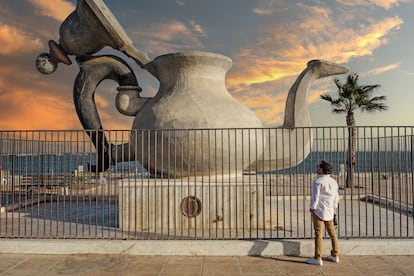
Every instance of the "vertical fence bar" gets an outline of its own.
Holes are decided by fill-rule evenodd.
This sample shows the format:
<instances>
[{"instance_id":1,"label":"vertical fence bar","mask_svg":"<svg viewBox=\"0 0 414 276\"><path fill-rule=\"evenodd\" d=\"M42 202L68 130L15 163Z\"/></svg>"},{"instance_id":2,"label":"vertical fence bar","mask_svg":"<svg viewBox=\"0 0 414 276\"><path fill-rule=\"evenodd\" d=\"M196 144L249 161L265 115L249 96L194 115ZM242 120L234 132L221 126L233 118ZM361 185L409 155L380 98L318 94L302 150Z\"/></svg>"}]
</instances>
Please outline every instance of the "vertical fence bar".
<instances>
[{"instance_id":1,"label":"vertical fence bar","mask_svg":"<svg viewBox=\"0 0 414 276\"><path fill-rule=\"evenodd\" d=\"M235 236L236 238L240 235L238 235L239 231L239 222L238 224L239 218L239 210L238 206L239 206L238 187L238 180L236 176L235 185L234 199L235 205L234 203L235 209L234 207L235 223L232 225L235 229ZM238 137L237 133L240 132L238 129L234 129L234 140L235 164L235 168L238 168L238 150L237 152ZM233 231L232 227L231 229L230 227L230 236ZM242 151L243 153L243 149L242 147Z\"/></svg>"},{"instance_id":2,"label":"vertical fence bar","mask_svg":"<svg viewBox=\"0 0 414 276\"><path fill-rule=\"evenodd\" d=\"M7 208L6 199L8 195L7 192L7 186L8 186L5 179L6 173L4 169L3 170L4 166L3 157L5 156L4 151L4 144L3 135L1 132L0 134L0 237L4 235L3 230L3 219L1 219L3 215L7 216L7 211L6 206Z\"/></svg>"},{"instance_id":3,"label":"vertical fence bar","mask_svg":"<svg viewBox=\"0 0 414 276\"><path fill-rule=\"evenodd\" d=\"M407 206L408 205L410 201L411 205L411 212L407 214L411 214L411 218L413 216L414 202L414 130L412 127L410 130L410 164L411 188L410 194L411 200L407 202ZM411 226L413 230L414 228L414 220L412 220ZM409 230L409 223L407 223L407 226ZM408 215L407 218L408 220Z\"/></svg>"}]
</instances>

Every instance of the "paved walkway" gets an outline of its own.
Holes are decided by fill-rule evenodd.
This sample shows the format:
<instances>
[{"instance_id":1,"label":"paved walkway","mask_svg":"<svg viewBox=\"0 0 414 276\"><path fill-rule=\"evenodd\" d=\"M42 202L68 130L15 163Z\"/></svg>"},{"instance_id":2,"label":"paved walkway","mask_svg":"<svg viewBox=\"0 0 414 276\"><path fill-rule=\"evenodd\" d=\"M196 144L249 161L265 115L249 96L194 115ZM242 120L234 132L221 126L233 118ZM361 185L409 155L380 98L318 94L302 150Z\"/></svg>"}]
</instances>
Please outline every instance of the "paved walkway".
<instances>
[{"instance_id":1,"label":"paved walkway","mask_svg":"<svg viewBox=\"0 0 414 276\"><path fill-rule=\"evenodd\" d=\"M275 256L271 257L197 257L165 256L136 256L115 254L56 255L0 254L0 275L11 275L15 276L22 275L97 275L101 276L112 275L177 275L181 276L190 275L294 275L405 275L414 275L414 256L343 256L338 264L325 261L322 267L307 265L304 257Z\"/></svg>"}]
</instances>

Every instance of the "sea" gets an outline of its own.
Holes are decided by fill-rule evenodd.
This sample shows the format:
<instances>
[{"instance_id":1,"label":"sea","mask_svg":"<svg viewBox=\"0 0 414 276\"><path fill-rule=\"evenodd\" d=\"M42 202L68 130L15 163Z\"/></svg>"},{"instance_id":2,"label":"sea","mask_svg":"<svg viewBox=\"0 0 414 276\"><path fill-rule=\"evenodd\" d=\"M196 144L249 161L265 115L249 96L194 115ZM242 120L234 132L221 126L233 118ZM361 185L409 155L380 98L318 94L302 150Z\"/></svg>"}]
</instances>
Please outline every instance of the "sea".
<instances>
[{"instance_id":1,"label":"sea","mask_svg":"<svg viewBox=\"0 0 414 276\"><path fill-rule=\"evenodd\" d=\"M53 154L31 155L2 155L0 167L4 176L5 174L22 175L66 175L76 172L86 172L90 164L96 164L96 153L91 153L87 154ZM413 172L413 164L414 152L408 151L364 151L362 152L356 152L356 163L354 169L355 172L378 172L382 173L397 172L406 173ZM270 171L265 173L277 174L298 173L314 173L316 165L322 160L330 162L334 168L333 174L338 173L339 169L342 164L347 164L347 152L317 151L309 154L304 161L296 166L287 169ZM136 174L146 172L145 168L136 160L131 162L120 162L110 167L109 172L120 174Z\"/></svg>"},{"instance_id":2,"label":"sea","mask_svg":"<svg viewBox=\"0 0 414 276\"><path fill-rule=\"evenodd\" d=\"M83 173L88 171L90 164L96 164L96 153L90 153L88 154L59 154L23 155L3 155L1 161L1 169L5 174L22 175L66 175L74 173ZM139 162L133 161L131 162L120 162L115 165L112 165L109 169L110 173L128 174L146 172Z\"/></svg>"}]
</instances>

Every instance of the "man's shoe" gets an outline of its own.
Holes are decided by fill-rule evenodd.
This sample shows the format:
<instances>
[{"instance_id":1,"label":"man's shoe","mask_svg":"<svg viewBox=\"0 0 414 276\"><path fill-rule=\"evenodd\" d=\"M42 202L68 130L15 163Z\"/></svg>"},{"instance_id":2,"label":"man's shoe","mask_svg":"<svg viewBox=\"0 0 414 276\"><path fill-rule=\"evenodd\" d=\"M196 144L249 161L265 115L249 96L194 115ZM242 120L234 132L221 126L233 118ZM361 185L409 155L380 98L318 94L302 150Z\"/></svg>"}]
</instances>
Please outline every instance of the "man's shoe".
<instances>
[{"instance_id":1,"label":"man's shoe","mask_svg":"<svg viewBox=\"0 0 414 276\"><path fill-rule=\"evenodd\" d=\"M307 262L305 263L319 266L323 266L323 262L322 260L318 260L314 258L310 258L305 261Z\"/></svg>"},{"instance_id":2,"label":"man's shoe","mask_svg":"<svg viewBox=\"0 0 414 276\"><path fill-rule=\"evenodd\" d=\"M333 257L335 256L329 256L331 255L327 256L326 255L325 260L332 262L339 263L339 256Z\"/></svg>"}]
</instances>

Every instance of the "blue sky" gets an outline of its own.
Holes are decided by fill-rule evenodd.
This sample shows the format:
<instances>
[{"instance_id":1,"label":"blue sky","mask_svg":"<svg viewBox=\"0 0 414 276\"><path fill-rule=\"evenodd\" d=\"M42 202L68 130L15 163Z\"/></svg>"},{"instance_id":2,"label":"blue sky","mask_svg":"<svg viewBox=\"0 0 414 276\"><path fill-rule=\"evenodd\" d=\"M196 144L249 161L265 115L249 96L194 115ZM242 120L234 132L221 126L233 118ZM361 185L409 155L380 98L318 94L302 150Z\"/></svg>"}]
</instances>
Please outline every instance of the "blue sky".
<instances>
[{"instance_id":1,"label":"blue sky","mask_svg":"<svg viewBox=\"0 0 414 276\"><path fill-rule=\"evenodd\" d=\"M256 112L266 126L277 126L282 124L285 100L288 90L310 59L322 59L343 64L359 75L362 84L381 84L376 94L386 96L389 110L370 114L356 112L357 125L414 125L414 118L412 110L414 78L414 52L412 30L414 26L414 0L305 0L301 1L283 0L139 0L104 0L134 42L136 48L148 54L151 59L163 54L192 50L213 52L229 56L234 62L226 77L227 88L235 98ZM47 76L39 74L34 67L34 62L38 54L48 51L47 41L51 39L59 41L59 25L75 9L76 1L62 0L2 0L0 4L0 96L0 129L82 129L75 112L72 93L73 82L79 70L75 62L70 66L60 64L56 73ZM331 77L314 83L308 99L313 126L345 126L345 116L332 114L330 104L319 99L321 93L337 93ZM96 93L96 100L105 129L130 129L133 119L119 114L115 107L116 83L105 81ZM157 83L149 74L142 70L131 59L122 56L131 64L146 94L153 95L157 92ZM104 49L100 54L120 54L112 49ZM346 75L341 75L340 79L344 80Z\"/></svg>"}]
</instances>

